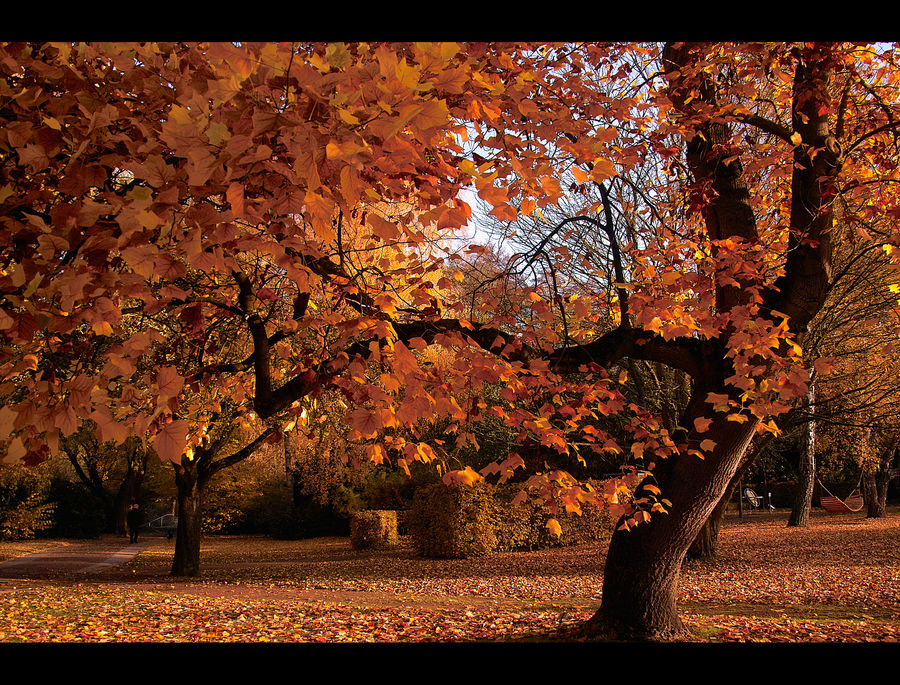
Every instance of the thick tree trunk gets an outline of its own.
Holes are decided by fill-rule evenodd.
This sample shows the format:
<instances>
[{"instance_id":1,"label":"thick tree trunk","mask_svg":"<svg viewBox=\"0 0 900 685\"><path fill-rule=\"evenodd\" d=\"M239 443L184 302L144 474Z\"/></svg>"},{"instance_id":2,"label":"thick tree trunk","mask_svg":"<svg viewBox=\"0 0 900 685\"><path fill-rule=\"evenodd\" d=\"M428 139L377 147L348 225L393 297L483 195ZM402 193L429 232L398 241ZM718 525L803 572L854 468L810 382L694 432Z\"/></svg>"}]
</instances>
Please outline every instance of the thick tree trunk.
<instances>
[{"instance_id":1,"label":"thick tree trunk","mask_svg":"<svg viewBox=\"0 0 900 685\"><path fill-rule=\"evenodd\" d=\"M678 581L685 555L729 487L755 431L755 421L739 425L721 420L702 436L717 442L717 448L703 459L687 454L674 458L655 474L655 480L672 503L671 514L659 514L629 531L617 530L612 537L605 569L601 607L584 628L586 637L619 640L670 640L685 637L685 631L677 610Z\"/></svg>"},{"instance_id":2,"label":"thick tree trunk","mask_svg":"<svg viewBox=\"0 0 900 685\"><path fill-rule=\"evenodd\" d=\"M808 423L798 468L798 481L790 517L787 525L793 527L808 527L815 481L816 465L815 457L816 443L816 423L814 419ZM808 393L809 407L813 406L815 402L815 382L810 384Z\"/></svg>"},{"instance_id":3,"label":"thick tree trunk","mask_svg":"<svg viewBox=\"0 0 900 685\"><path fill-rule=\"evenodd\" d=\"M175 477L177 489L177 504L178 518L175 549L171 575L196 577L200 572L201 500L201 490L196 469L190 462L185 461L180 465L175 465Z\"/></svg>"},{"instance_id":4,"label":"thick tree trunk","mask_svg":"<svg viewBox=\"0 0 900 685\"><path fill-rule=\"evenodd\" d=\"M688 551L688 559L712 559L716 557L718 552L718 538L727 503L731 496L726 493L698 534ZM728 492L733 492L735 486L729 486Z\"/></svg>"},{"instance_id":5,"label":"thick tree trunk","mask_svg":"<svg viewBox=\"0 0 900 685\"><path fill-rule=\"evenodd\" d=\"M114 532L118 534L124 535L127 529L126 516L130 505L139 499L142 482L144 477L144 473L143 469L129 469L116 495L113 507L114 507Z\"/></svg>"},{"instance_id":6,"label":"thick tree trunk","mask_svg":"<svg viewBox=\"0 0 900 685\"><path fill-rule=\"evenodd\" d=\"M741 481L751 468L757 456L773 437L769 435L750 450L731 480L725 492L689 549L689 557L697 559L712 559L717 555L718 547L718 536L729 504L734 492L739 486ZM739 497L739 508L742 512L741 500Z\"/></svg>"},{"instance_id":7,"label":"thick tree trunk","mask_svg":"<svg viewBox=\"0 0 900 685\"><path fill-rule=\"evenodd\" d=\"M877 463L868 463L863 474L863 489L867 510L866 518L879 518L885 516L887 503L887 492L891 477L891 465L895 449L893 445L889 450L885 451Z\"/></svg>"},{"instance_id":8,"label":"thick tree trunk","mask_svg":"<svg viewBox=\"0 0 900 685\"><path fill-rule=\"evenodd\" d=\"M738 484L738 475L734 477L720 500L690 547L688 553L689 557L695 559L711 559L716 557L718 550L718 538L721 527L728 505Z\"/></svg>"},{"instance_id":9,"label":"thick tree trunk","mask_svg":"<svg viewBox=\"0 0 900 685\"><path fill-rule=\"evenodd\" d=\"M710 343L691 370L695 394L679 425L688 427L687 446L697 448L705 439L715 445L702 459L684 450L660 464L647 484L659 488L671 503L670 514L658 514L629 531L618 528L612 538L605 568L601 607L584 628L587 637L632 640L674 640L686 634L676 607L679 576L684 556L728 488L753 437L758 421L730 422L704 402L708 392L728 392L740 404L739 394L727 381L734 373L727 350ZM795 146L791 196L791 234L783 274L764 295L764 310L785 314L791 334L800 337L823 304L831 276L831 209L837 165L837 149L829 134L830 95L827 89L833 65L830 44L816 44L797 51L792 126L788 131L771 122L771 128L793 141L795 131L804 145ZM709 184L715 192L712 200L701 208L707 232L714 245L726 239L747 243L759 240L750 194L739 158L732 151L726 122L709 118L697 126L686 147L688 165L697 183ZM663 53L664 66L671 76L670 101L691 116L697 115L697 101L716 106L715 78L695 69L705 58L702 45L668 44ZM752 281L716 284L716 310L721 313L740 312L750 305L750 291L760 283ZM697 434L694 419L715 419L708 430ZM638 488L637 501L654 492ZM713 257L721 256L714 246Z\"/></svg>"}]
</instances>

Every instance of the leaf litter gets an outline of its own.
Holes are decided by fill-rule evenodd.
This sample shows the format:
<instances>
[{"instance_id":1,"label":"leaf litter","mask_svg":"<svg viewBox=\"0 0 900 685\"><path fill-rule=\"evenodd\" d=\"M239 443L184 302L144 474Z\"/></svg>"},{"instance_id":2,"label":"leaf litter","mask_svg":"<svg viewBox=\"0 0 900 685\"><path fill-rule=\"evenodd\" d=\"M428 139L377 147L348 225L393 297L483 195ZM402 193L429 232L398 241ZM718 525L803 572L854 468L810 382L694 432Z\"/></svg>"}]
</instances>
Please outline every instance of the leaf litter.
<instances>
[{"instance_id":1,"label":"leaf litter","mask_svg":"<svg viewBox=\"0 0 900 685\"><path fill-rule=\"evenodd\" d=\"M418 559L407 543L387 551L355 551L345 537L282 542L258 537L206 537L201 552L202 577L176 580L167 575L172 553L172 541L158 540L128 564L97 576L43 580L0 579L0 642L458 642L548 639L588 619L599 604L605 545L590 545L462 560ZM807 529L787 529L782 517L729 519L720 534L719 556L713 561L687 561L682 570L679 605L683 619L699 642L897 642L900 628L900 515L870 521L856 516L815 517Z\"/></svg>"}]
</instances>

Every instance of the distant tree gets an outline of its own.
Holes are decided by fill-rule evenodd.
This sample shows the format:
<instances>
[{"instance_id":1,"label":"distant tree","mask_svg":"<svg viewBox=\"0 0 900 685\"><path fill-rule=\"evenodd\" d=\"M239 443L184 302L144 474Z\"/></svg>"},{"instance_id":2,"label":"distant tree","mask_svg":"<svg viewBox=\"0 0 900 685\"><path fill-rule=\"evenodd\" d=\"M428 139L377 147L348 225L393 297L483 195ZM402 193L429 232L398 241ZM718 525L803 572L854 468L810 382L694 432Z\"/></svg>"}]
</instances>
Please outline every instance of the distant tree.
<instances>
[{"instance_id":1,"label":"distant tree","mask_svg":"<svg viewBox=\"0 0 900 685\"><path fill-rule=\"evenodd\" d=\"M87 421L76 433L61 440L60 447L81 483L102 503L109 531L124 534L126 526L125 515L130 504L141 499L141 486L152 454L138 437L129 437L121 445L113 442L100 443L96 436L96 427Z\"/></svg>"}]
</instances>

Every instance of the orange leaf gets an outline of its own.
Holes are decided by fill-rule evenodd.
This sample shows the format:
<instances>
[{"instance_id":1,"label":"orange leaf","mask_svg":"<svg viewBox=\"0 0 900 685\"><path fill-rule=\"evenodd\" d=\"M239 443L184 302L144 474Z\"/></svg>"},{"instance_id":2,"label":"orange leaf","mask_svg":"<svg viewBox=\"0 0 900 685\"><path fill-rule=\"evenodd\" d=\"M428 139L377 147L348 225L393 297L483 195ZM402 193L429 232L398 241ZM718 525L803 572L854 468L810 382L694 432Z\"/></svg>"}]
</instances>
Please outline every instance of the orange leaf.
<instances>
[{"instance_id":1,"label":"orange leaf","mask_svg":"<svg viewBox=\"0 0 900 685\"><path fill-rule=\"evenodd\" d=\"M156 380L159 391L160 400L163 400L175 397L180 393L184 385L184 379L177 371L174 367L167 366L160 369Z\"/></svg>"},{"instance_id":2,"label":"orange leaf","mask_svg":"<svg viewBox=\"0 0 900 685\"><path fill-rule=\"evenodd\" d=\"M161 460L166 461L179 462L184 453L187 442L187 435L188 423L184 420L176 420L163 427L156 435L153 441L153 446L157 454Z\"/></svg>"},{"instance_id":3,"label":"orange leaf","mask_svg":"<svg viewBox=\"0 0 900 685\"><path fill-rule=\"evenodd\" d=\"M546 527L550 533L558 538L561 537L562 529L558 521L554 518L547 520Z\"/></svg>"},{"instance_id":4,"label":"orange leaf","mask_svg":"<svg viewBox=\"0 0 900 685\"><path fill-rule=\"evenodd\" d=\"M696 430L701 433L707 431L709 427L713 420L705 418L699 417L694 420L694 425Z\"/></svg>"},{"instance_id":5,"label":"orange leaf","mask_svg":"<svg viewBox=\"0 0 900 685\"><path fill-rule=\"evenodd\" d=\"M443 476L442 480L446 485L455 484L453 483L471 486L478 481L483 480L483 477L469 466L462 470L458 470L450 471Z\"/></svg>"},{"instance_id":6,"label":"orange leaf","mask_svg":"<svg viewBox=\"0 0 900 685\"><path fill-rule=\"evenodd\" d=\"M372 231L372 233L386 242L394 240L398 238L400 233L395 224L382 218L376 214L370 214L367 218L367 222Z\"/></svg>"},{"instance_id":7,"label":"orange leaf","mask_svg":"<svg viewBox=\"0 0 900 685\"><path fill-rule=\"evenodd\" d=\"M226 191L226 198L230 205L232 210L232 214L237 217L244 217L244 189L242 185L237 183L232 183Z\"/></svg>"},{"instance_id":8,"label":"orange leaf","mask_svg":"<svg viewBox=\"0 0 900 685\"><path fill-rule=\"evenodd\" d=\"M396 419L389 410L381 408L381 409L370 410L363 408L359 408L348 413L346 418L351 427L351 431L348 437L351 439L367 439L376 437L383 428L396 425Z\"/></svg>"}]
</instances>

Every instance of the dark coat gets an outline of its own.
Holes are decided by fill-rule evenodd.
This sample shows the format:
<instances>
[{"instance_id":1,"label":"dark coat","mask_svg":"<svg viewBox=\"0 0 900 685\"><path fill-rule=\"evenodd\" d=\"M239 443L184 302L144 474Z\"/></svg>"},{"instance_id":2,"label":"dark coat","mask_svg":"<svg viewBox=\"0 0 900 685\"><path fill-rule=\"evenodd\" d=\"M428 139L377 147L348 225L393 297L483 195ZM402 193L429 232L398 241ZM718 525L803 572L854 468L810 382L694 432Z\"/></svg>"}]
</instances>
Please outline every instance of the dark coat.
<instances>
[{"instance_id":1,"label":"dark coat","mask_svg":"<svg viewBox=\"0 0 900 685\"><path fill-rule=\"evenodd\" d=\"M127 511L126 520L127 524L130 529L137 529L143 522L143 511L139 508L134 508Z\"/></svg>"}]
</instances>

